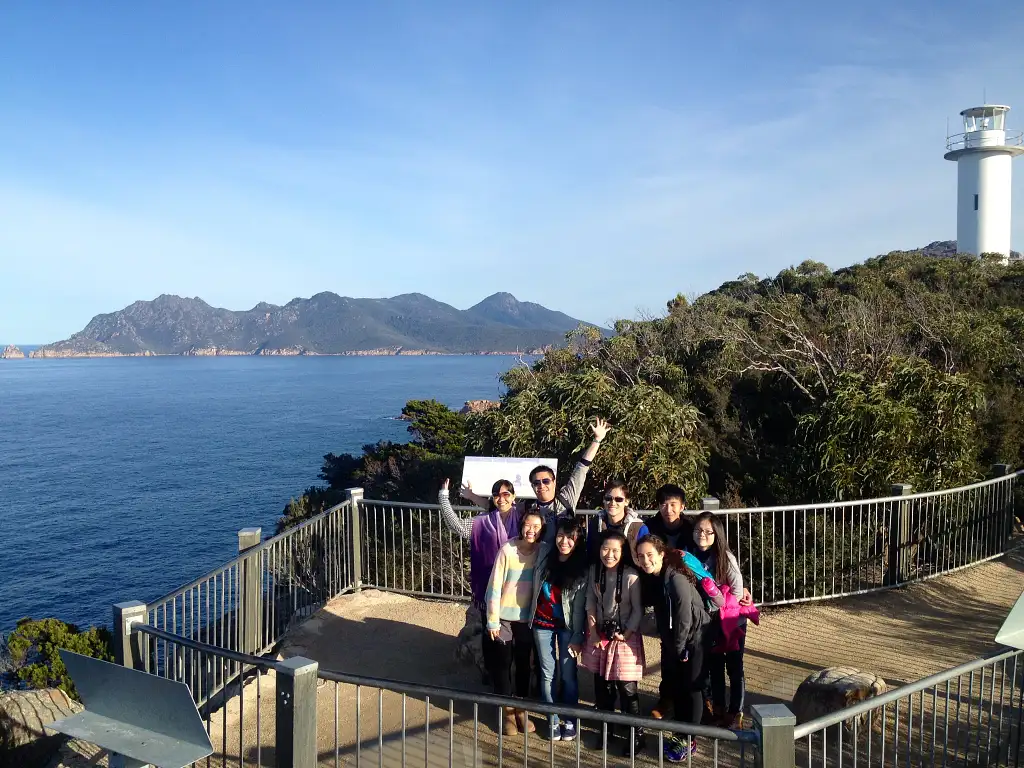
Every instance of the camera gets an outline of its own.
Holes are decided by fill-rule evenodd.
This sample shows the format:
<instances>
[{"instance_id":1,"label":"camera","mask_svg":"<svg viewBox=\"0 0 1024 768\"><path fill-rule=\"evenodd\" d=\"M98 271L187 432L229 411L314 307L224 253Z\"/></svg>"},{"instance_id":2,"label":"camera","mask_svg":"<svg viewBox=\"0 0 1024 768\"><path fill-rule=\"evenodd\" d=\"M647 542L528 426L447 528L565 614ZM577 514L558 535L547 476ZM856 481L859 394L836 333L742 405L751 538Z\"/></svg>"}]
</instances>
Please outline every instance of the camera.
<instances>
[{"instance_id":1,"label":"camera","mask_svg":"<svg viewBox=\"0 0 1024 768\"><path fill-rule=\"evenodd\" d=\"M611 640L616 633L620 633L622 630L621 626L617 620L604 620L600 626L599 631L602 637Z\"/></svg>"}]
</instances>

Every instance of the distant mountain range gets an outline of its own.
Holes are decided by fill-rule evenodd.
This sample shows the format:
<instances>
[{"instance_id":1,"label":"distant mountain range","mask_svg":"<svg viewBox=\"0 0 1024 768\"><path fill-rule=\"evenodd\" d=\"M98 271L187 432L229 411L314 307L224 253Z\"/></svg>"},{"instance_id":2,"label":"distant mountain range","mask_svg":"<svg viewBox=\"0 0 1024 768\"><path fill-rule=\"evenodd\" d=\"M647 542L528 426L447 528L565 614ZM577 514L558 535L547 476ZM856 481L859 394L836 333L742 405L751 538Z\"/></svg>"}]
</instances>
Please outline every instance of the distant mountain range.
<instances>
[{"instance_id":1,"label":"distant mountain range","mask_svg":"<svg viewBox=\"0 0 1024 768\"><path fill-rule=\"evenodd\" d=\"M537 353L549 346L564 343L564 335L582 322L534 303L521 302L509 293L497 293L464 311L416 292L383 299L348 298L324 291L307 299L297 298L282 306L260 303L245 312L212 307L201 299L162 295L151 301L138 301L120 311L95 316L84 329L67 339L32 350L30 357L82 357L170 355L280 355L333 354L348 355Z\"/></svg>"}]
</instances>

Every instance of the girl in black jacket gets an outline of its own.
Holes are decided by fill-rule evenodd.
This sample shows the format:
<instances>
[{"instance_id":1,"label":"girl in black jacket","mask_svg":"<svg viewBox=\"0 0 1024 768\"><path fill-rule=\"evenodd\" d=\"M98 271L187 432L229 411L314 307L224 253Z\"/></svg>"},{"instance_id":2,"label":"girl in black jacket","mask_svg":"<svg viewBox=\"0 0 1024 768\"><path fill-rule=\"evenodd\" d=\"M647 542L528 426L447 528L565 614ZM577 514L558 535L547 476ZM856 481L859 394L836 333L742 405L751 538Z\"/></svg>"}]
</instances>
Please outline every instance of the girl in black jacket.
<instances>
[{"instance_id":1,"label":"girl in black jacket","mask_svg":"<svg viewBox=\"0 0 1024 768\"><path fill-rule=\"evenodd\" d=\"M668 550L663 540L649 533L637 542L637 567L650 576L659 576L662 584L662 595L654 604L658 627L662 642L661 672L671 694L675 719L682 722L698 724L703 711L703 689L706 637L706 629L710 624L710 619L694 575L672 550ZM688 743L676 737L665 739L664 757L671 762L679 762L696 751L696 741L691 738Z\"/></svg>"}]
</instances>

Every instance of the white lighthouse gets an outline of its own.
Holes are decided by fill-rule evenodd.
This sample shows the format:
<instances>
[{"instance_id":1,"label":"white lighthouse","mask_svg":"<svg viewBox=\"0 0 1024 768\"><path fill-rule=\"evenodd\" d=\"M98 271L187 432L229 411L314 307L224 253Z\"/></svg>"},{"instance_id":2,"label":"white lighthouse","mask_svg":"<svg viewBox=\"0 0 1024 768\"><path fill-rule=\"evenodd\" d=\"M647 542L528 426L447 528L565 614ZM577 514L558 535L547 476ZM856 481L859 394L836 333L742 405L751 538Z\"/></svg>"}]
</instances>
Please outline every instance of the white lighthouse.
<instances>
[{"instance_id":1,"label":"white lighthouse","mask_svg":"<svg viewBox=\"0 0 1024 768\"><path fill-rule=\"evenodd\" d=\"M947 137L945 159L958 162L957 223L957 251L977 255L984 253L1001 253L1008 260L1011 249L1011 183L1013 158L1024 153L1024 142L1020 131L1007 131L1005 127L1006 114L1011 107L1003 105L986 105L962 110L964 132Z\"/></svg>"}]
</instances>

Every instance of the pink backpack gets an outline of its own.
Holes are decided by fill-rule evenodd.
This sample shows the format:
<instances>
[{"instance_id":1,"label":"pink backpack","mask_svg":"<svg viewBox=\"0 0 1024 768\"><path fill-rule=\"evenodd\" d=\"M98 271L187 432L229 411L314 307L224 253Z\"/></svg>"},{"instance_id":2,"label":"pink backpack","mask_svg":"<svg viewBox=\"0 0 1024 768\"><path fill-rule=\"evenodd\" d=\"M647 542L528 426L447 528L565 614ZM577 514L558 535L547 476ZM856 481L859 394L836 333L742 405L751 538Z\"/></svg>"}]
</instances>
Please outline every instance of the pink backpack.
<instances>
[{"instance_id":1,"label":"pink backpack","mask_svg":"<svg viewBox=\"0 0 1024 768\"><path fill-rule=\"evenodd\" d=\"M713 653L721 653L739 650L741 640L746 632L740 623L740 618L746 618L759 626L759 609L753 604L743 606L739 605L737 596L731 594L731 588L727 583L719 586L719 588L725 597L725 605L718 610L724 640L711 649Z\"/></svg>"}]
</instances>

